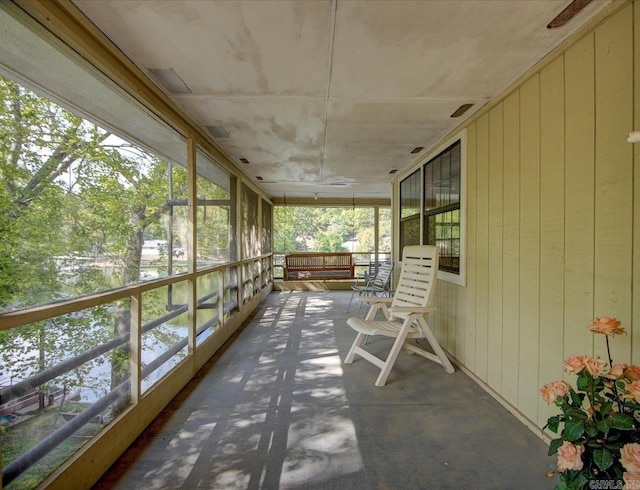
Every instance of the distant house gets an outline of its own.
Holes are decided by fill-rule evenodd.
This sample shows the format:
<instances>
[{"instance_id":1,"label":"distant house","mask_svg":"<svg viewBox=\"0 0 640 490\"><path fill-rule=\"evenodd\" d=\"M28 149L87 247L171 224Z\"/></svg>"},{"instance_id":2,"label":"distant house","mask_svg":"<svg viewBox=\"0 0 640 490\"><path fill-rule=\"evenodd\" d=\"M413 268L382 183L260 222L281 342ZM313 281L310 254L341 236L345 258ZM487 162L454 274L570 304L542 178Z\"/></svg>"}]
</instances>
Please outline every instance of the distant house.
<instances>
[{"instance_id":1,"label":"distant house","mask_svg":"<svg viewBox=\"0 0 640 490\"><path fill-rule=\"evenodd\" d=\"M143 244L142 251L142 259L152 260L157 259L162 255L167 255L167 240L145 240Z\"/></svg>"}]
</instances>

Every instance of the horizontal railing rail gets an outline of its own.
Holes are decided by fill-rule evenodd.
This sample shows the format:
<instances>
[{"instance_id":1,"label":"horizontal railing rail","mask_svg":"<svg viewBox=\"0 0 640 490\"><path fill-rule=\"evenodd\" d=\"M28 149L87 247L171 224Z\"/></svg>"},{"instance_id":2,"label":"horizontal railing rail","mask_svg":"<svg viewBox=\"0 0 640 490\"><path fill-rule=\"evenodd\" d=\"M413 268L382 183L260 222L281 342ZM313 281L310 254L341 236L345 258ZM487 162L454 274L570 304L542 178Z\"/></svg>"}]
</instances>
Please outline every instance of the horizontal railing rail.
<instances>
[{"instance_id":1,"label":"horizontal railing rail","mask_svg":"<svg viewBox=\"0 0 640 490\"><path fill-rule=\"evenodd\" d=\"M0 405L5 404L31 391L45 383L54 379L124 344L129 341L129 334L125 334L114 338L83 353L61 362L22 381L20 381L11 386L0 389ZM183 305L156 319L143 325L142 328L142 333L146 333L176 317L177 317L188 311L187 305ZM217 291L199 299L197 303L204 303L208 300L219 297ZM230 287L224 289L233 289Z\"/></svg>"},{"instance_id":2,"label":"horizontal railing rail","mask_svg":"<svg viewBox=\"0 0 640 490\"><path fill-rule=\"evenodd\" d=\"M225 316L239 308L241 291L240 284L255 283L251 292L255 292L256 281L262 280L260 269L254 265L265 260L272 261L273 253L257 257L204 268L197 271L153 280L55 303L31 307L0 314L0 330L7 330L36 322L71 314L116 301L128 298L141 298L143 293L217 272L225 278L227 270L235 271L227 277L220 290L213 291L196 299L196 309L214 309L213 316L196 328L196 338L209 329L222 322L219 313ZM65 423L45 438L2 468L2 486L6 486L81 428L101 415L112 404L120 398L127 398L119 405L126 405L130 396L130 380L127 380ZM35 390L41 386L127 343L131 339L128 333L111 339L106 342L25 379L0 388L0 405L9 403ZM188 345L190 337L184 337L169 346L152 361L141 367L141 380L147 378ZM140 326L140 335L148 332L189 311L187 304L171 304L167 313ZM253 269L247 276L241 270L245 265ZM222 300L221 312L215 311ZM265 270L272 270L271 264ZM224 299L219 297L224 292Z\"/></svg>"}]
</instances>

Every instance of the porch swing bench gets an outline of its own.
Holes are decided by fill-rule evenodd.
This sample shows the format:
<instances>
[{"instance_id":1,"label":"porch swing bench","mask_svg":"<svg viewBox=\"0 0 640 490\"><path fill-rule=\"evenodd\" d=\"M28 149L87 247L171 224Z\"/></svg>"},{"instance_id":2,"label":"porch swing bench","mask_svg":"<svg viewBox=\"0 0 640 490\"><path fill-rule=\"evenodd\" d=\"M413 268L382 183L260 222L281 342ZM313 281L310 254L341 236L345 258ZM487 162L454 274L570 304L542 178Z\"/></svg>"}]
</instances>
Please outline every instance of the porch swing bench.
<instances>
[{"instance_id":1,"label":"porch swing bench","mask_svg":"<svg viewBox=\"0 0 640 490\"><path fill-rule=\"evenodd\" d=\"M333 253L307 253L289 254L285 256L284 277L284 281L323 280L331 280L354 279L354 264L352 254L347 252L337 252Z\"/></svg>"}]
</instances>

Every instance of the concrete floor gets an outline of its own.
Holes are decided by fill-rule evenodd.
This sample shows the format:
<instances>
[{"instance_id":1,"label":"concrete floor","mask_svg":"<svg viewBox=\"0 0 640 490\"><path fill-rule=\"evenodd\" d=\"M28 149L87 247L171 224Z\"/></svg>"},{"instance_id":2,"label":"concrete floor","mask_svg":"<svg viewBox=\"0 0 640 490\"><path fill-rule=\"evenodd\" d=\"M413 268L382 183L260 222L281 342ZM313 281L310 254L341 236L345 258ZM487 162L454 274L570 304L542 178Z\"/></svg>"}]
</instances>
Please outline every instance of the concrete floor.
<instances>
[{"instance_id":1,"label":"concrete floor","mask_svg":"<svg viewBox=\"0 0 640 490\"><path fill-rule=\"evenodd\" d=\"M360 358L348 366L342 362L355 335L345 321L357 311L357 305L346 312L350 292L273 292L246 323L102 478L95 489L402 489L552 489L559 480L544 475L555 466L555 457L548 457L546 445L460 370L448 376L441 367L419 356L400 355L385 387L373 386L379 370ZM368 345L370 349L387 349L390 340L375 338Z\"/></svg>"}]
</instances>

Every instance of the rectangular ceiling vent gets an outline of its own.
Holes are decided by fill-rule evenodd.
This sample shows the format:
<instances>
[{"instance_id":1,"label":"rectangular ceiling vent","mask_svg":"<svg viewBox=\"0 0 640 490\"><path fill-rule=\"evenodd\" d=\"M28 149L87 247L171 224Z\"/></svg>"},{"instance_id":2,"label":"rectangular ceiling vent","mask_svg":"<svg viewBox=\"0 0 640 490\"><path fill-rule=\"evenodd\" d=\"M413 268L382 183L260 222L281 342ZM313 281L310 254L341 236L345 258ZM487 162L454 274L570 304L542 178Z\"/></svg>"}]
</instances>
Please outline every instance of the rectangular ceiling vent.
<instances>
[{"instance_id":1,"label":"rectangular ceiling vent","mask_svg":"<svg viewBox=\"0 0 640 490\"><path fill-rule=\"evenodd\" d=\"M231 136L230 135L226 129L222 126L205 126L205 128L214 138L221 139L228 138Z\"/></svg>"},{"instance_id":2,"label":"rectangular ceiling vent","mask_svg":"<svg viewBox=\"0 0 640 490\"><path fill-rule=\"evenodd\" d=\"M547 26L548 29L552 29L562 27L587 5L592 1L590 0L573 0L570 4L551 21Z\"/></svg>"},{"instance_id":3,"label":"rectangular ceiling vent","mask_svg":"<svg viewBox=\"0 0 640 490\"><path fill-rule=\"evenodd\" d=\"M462 105L452 113L450 117L454 118L462 116L465 112L473 106L473 104L469 103Z\"/></svg>"},{"instance_id":4,"label":"rectangular ceiling vent","mask_svg":"<svg viewBox=\"0 0 640 490\"><path fill-rule=\"evenodd\" d=\"M151 68L150 71L159 83L171 94L189 94L193 93L179 75L171 68L165 69L155 68Z\"/></svg>"}]
</instances>

